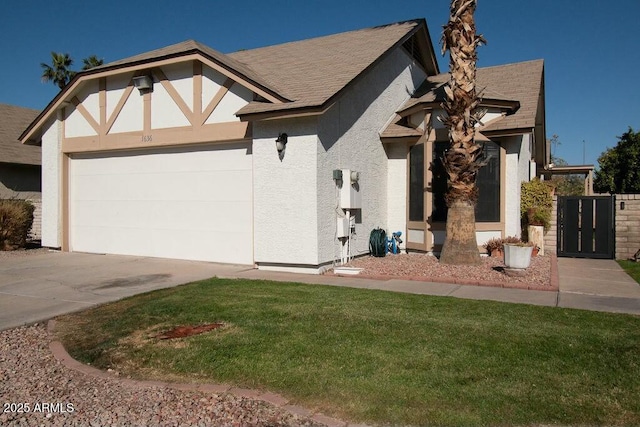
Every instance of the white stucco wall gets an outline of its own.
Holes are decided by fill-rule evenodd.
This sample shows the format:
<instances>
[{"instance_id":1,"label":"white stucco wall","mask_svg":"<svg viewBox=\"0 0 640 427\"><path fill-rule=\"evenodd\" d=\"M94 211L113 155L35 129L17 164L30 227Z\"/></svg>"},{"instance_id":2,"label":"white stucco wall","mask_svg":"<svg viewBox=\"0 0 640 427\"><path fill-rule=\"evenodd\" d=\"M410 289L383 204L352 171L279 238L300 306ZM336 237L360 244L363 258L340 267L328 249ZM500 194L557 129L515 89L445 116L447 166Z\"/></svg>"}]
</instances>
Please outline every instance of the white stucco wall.
<instances>
[{"instance_id":1,"label":"white stucco wall","mask_svg":"<svg viewBox=\"0 0 640 427\"><path fill-rule=\"evenodd\" d=\"M342 243L335 238L336 224L336 187L331 175L334 169L350 169L360 172L360 191L362 196L361 223L356 224L356 232L351 251L354 256L368 252L369 234L374 227L388 228L388 172L389 168L387 154L380 140L379 133L392 115L400 108L425 78L425 74L402 49L396 49L352 87L319 119L319 132L317 182L318 203L317 208L318 259L320 264L339 259L342 253ZM403 184L398 182L393 185L394 190ZM400 219L396 216L393 223L398 225Z\"/></svg>"},{"instance_id":2,"label":"white stucco wall","mask_svg":"<svg viewBox=\"0 0 640 427\"><path fill-rule=\"evenodd\" d=\"M132 74L128 73L122 75L109 76L106 80L106 112L107 120L110 118L124 93L126 88L131 80Z\"/></svg>"},{"instance_id":3,"label":"white stucco wall","mask_svg":"<svg viewBox=\"0 0 640 427\"><path fill-rule=\"evenodd\" d=\"M143 96L136 88L129 95L122 109L118 115L109 133L117 133L139 131L143 130L144 123ZM107 98L109 98L109 91L107 91ZM157 86L158 82L153 85Z\"/></svg>"},{"instance_id":4,"label":"white stucco wall","mask_svg":"<svg viewBox=\"0 0 640 427\"><path fill-rule=\"evenodd\" d=\"M61 193L61 151L60 146L62 138L62 122L59 120L52 120L43 127L42 146L42 217L41 232L42 246L57 248L61 246Z\"/></svg>"},{"instance_id":5,"label":"white stucco wall","mask_svg":"<svg viewBox=\"0 0 640 427\"><path fill-rule=\"evenodd\" d=\"M404 234L406 232L407 218L407 176L408 170L407 165L408 145L405 143L396 143L386 145L388 159L387 182L387 225L389 233L400 231ZM405 248L404 242L400 247ZM405 235L403 241L407 240Z\"/></svg>"},{"instance_id":6,"label":"white stucco wall","mask_svg":"<svg viewBox=\"0 0 640 427\"><path fill-rule=\"evenodd\" d=\"M189 126L190 122L164 87L160 82L155 82L153 92L151 98L151 125L152 129L168 128ZM138 95L138 91L134 90L132 96ZM175 82L171 81L172 85ZM192 104L186 104L189 106Z\"/></svg>"},{"instance_id":7,"label":"white stucco wall","mask_svg":"<svg viewBox=\"0 0 640 427\"><path fill-rule=\"evenodd\" d=\"M218 123L238 121L241 120L234 114L252 100L253 94L250 90L235 82L221 100L217 107L207 119L205 123Z\"/></svg>"},{"instance_id":8,"label":"white stucco wall","mask_svg":"<svg viewBox=\"0 0 640 427\"><path fill-rule=\"evenodd\" d=\"M66 116L64 132L66 137L69 138L73 137L94 136L98 134L80 112L73 105L65 108Z\"/></svg>"},{"instance_id":9,"label":"white stucco wall","mask_svg":"<svg viewBox=\"0 0 640 427\"><path fill-rule=\"evenodd\" d=\"M185 63L182 63L166 65L162 67L162 71L175 89L188 106L193 106L193 65L190 61Z\"/></svg>"},{"instance_id":10,"label":"white stucco wall","mask_svg":"<svg viewBox=\"0 0 640 427\"><path fill-rule=\"evenodd\" d=\"M503 145L506 150L505 210L505 232L507 236L521 236L520 213L520 192L521 182L529 180L529 172L531 155L530 150L530 134L524 134L526 135L509 137L503 140Z\"/></svg>"},{"instance_id":11,"label":"white stucco wall","mask_svg":"<svg viewBox=\"0 0 640 427\"><path fill-rule=\"evenodd\" d=\"M314 266L318 264L317 201L317 119L313 117L305 118L257 122L253 124L254 216L254 259L260 268L275 264L294 266ZM281 161L276 150L275 139L283 132L289 135L284 157Z\"/></svg>"}]
</instances>

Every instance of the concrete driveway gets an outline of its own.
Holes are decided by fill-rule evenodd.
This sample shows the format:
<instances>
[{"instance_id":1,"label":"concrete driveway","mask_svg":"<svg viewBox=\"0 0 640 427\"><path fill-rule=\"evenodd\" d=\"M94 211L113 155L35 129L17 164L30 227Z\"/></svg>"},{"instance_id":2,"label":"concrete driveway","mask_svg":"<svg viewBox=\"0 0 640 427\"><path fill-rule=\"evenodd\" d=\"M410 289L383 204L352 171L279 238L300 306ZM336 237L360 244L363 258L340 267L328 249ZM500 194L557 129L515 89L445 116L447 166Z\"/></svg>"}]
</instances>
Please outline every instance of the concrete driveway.
<instances>
[{"instance_id":1,"label":"concrete driveway","mask_svg":"<svg viewBox=\"0 0 640 427\"><path fill-rule=\"evenodd\" d=\"M32 255L0 257L0 330L48 319L55 316L152 290L170 287L215 276L222 277L232 277L239 273L253 267L143 257L55 252L41 252Z\"/></svg>"}]
</instances>

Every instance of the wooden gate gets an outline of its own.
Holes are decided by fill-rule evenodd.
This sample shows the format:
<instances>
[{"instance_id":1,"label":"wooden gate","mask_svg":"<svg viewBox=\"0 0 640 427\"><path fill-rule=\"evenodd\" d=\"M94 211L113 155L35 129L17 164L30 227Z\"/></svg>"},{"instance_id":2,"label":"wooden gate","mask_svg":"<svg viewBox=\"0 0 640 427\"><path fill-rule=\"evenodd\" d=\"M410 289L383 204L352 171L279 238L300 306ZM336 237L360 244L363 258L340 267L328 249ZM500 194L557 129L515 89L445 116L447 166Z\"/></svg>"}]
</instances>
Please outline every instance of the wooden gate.
<instances>
[{"instance_id":1,"label":"wooden gate","mask_svg":"<svg viewBox=\"0 0 640 427\"><path fill-rule=\"evenodd\" d=\"M615 206L614 196L559 196L558 200L557 221L558 226L557 239L558 256L590 258L604 258L613 259L615 255Z\"/></svg>"}]
</instances>

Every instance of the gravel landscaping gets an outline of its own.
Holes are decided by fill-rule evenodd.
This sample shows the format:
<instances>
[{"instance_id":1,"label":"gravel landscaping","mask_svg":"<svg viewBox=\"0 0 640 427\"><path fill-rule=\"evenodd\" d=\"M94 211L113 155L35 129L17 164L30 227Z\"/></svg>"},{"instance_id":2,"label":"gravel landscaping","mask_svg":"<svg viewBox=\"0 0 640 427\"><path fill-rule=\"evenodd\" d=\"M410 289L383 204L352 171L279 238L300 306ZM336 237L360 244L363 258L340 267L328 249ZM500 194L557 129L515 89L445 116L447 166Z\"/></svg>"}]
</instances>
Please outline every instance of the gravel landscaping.
<instances>
[{"instance_id":1,"label":"gravel landscaping","mask_svg":"<svg viewBox=\"0 0 640 427\"><path fill-rule=\"evenodd\" d=\"M482 257L482 264L474 266L456 266L441 264L436 257L430 255L417 253L404 254L390 255L382 257L365 256L354 260L349 264L350 267L363 268L361 275L371 277L394 277L437 282L468 284L522 288L551 288L551 258L547 256L537 256L532 258L530 267L523 271L508 275L504 270L505 265L502 258L488 257Z\"/></svg>"},{"instance_id":2,"label":"gravel landscaping","mask_svg":"<svg viewBox=\"0 0 640 427\"><path fill-rule=\"evenodd\" d=\"M232 395L178 390L165 387L137 387L123 383L116 378L112 379L97 378L69 369L55 359L49 348L51 337L43 325L35 325L0 332L0 403L2 407L0 414L0 425L23 426L109 426L113 425L158 426L316 426L322 425L294 415L285 410L262 401Z\"/></svg>"}]
</instances>

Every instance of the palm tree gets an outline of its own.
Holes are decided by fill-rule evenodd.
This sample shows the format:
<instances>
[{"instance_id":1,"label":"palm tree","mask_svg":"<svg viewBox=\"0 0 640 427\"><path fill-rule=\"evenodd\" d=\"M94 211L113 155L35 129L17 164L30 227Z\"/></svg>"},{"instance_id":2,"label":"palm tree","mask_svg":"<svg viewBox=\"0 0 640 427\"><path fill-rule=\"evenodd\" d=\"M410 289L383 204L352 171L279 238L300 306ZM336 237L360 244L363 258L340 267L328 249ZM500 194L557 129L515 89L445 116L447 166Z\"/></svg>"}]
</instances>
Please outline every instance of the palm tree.
<instances>
[{"instance_id":1,"label":"palm tree","mask_svg":"<svg viewBox=\"0 0 640 427\"><path fill-rule=\"evenodd\" d=\"M90 69L96 67L103 65L104 62L103 59L99 59L96 55L92 55L88 57L83 59L83 64L82 71L85 71Z\"/></svg>"},{"instance_id":2,"label":"palm tree","mask_svg":"<svg viewBox=\"0 0 640 427\"><path fill-rule=\"evenodd\" d=\"M449 130L449 148L444 159L444 166L448 176L446 200L448 208L445 242L442 249L440 261L447 264L476 264L481 262L477 244L475 230L475 208L477 197L476 174L483 164L483 145L475 143L475 126L484 113L477 110L480 100L476 92L476 64L477 60L476 47L485 41L482 36L476 34L474 16L477 0L451 0L449 23L444 28L442 39L442 54L449 50L450 80L445 89L447 97L444 107L446 114L443 121Z\"/></svg>"},{"instance_id":3,"label":"palm tree","mask_svg":"<svg viewBox=\"0 0 640 427\"><path fill-rule=\"evenodd\" d=\"M70 80L75 76L76 72L69 69L73 63L73 61L68 53L61 53L51 52L51 65L45 63L41 63L41 67L43 68L42 81L47 82L51 81L61 89L63 89Z\"/></svg>"}]
</instances>

